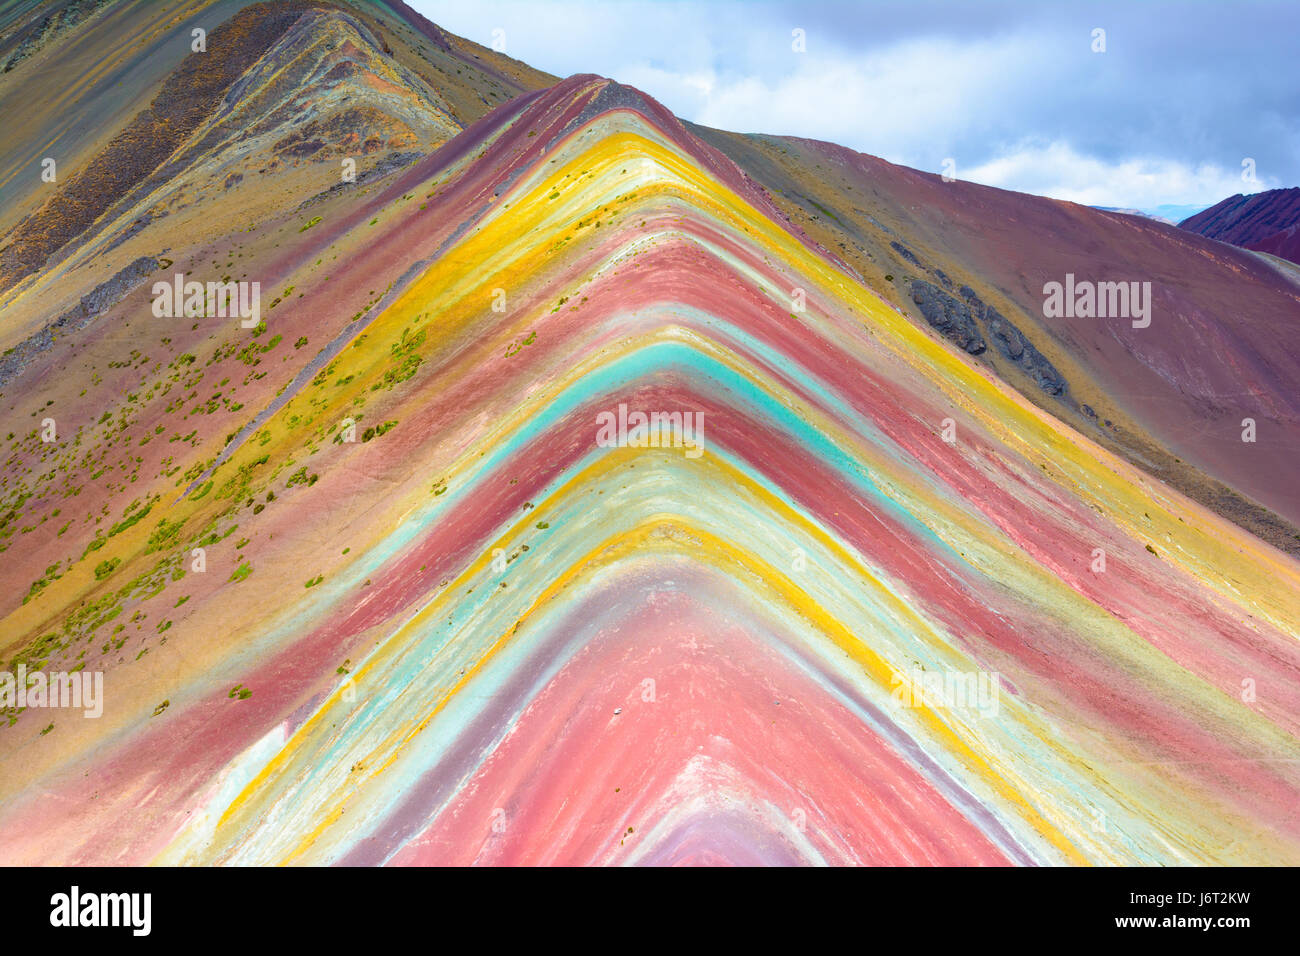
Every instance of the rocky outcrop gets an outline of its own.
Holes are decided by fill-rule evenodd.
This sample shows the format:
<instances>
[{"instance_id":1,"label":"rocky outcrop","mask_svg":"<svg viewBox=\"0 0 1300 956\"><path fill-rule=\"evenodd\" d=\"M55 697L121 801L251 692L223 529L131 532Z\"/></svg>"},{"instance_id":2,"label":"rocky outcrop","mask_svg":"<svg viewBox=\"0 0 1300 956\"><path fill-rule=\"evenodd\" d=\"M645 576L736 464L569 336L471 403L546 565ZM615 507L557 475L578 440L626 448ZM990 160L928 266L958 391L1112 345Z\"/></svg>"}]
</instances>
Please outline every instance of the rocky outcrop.
<instances>
[{"instance_id":1,"label":"rocky outcrop","mask_svg":"<svg viewBox=\"0 0 1300 956\"><path fill-rule=\"evenodd\" d=\"M1067 390L1068 383L1055 367L1024 335L1015 325L992 306L984 303L970 287L964 285L960 291L972 311L983 323L989 337L1003 357L1014 363L1034 381L1038 388L1053 396L1060 396Z\"/></svg>"},{"instance_id":2,"label":"rocky outcrop","mask_svg":"<svg viewBox=\"0 0 1300 956\"><path fill-rule=\"evenodd\" d=\"M1055 367L1014 324L992 306L984 303L970 286L962 285L958 291L959 298L925 280L914 280L911 285L912 298L929 324L968 353L974 355L983 354L987 347L986 333L1002 356L1013 363L1034 381L1038 388L1051 396L1061 396L1067 391L1068 383Z\"/></svg>"},{"instance_id":3,"label":"rocky outcrop","mask_svg":"<svg viewBox=\"0 0 1300 956\"><path fill-rule=\"evenodd\" d=\"M929 324L968 353L975 355L983 353L987 346L973 315L967 304L947 293L932 283L922 280L914 280L911 285L912 298Z\"/></svg>"}]
</instances>

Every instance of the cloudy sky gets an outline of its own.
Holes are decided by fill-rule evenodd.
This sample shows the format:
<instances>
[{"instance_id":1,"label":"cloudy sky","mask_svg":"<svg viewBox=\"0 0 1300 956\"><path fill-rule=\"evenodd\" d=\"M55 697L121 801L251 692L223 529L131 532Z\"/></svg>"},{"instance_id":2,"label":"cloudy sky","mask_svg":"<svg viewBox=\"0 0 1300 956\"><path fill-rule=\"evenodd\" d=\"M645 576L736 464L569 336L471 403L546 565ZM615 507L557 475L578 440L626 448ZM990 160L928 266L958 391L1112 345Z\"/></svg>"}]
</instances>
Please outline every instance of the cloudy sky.
<instances>
[{"instance_id":1,"label":"cloudy sky","mask_svg":"<svg viewBox=\"0 0 1300 956\"><path fill-rule=\"evenodd\" d=\"M507 54L559 76L594 72L636 86L691 121L730 130L796 135L827 140L935 173L951 158L958 178L1095 205L1156 210L1161 207L1204 207L1235 193L1300 184L1300 4L1292 2L1051 2L1047 0L864 0L860 2L783 2L590 0L407 0L443 28L489 46L503 38ZM803 30L804 52L795 51L794 30ZM1097 29L1104 30L1104 52L1094 52Z\"/></svg>"}]
</instances>

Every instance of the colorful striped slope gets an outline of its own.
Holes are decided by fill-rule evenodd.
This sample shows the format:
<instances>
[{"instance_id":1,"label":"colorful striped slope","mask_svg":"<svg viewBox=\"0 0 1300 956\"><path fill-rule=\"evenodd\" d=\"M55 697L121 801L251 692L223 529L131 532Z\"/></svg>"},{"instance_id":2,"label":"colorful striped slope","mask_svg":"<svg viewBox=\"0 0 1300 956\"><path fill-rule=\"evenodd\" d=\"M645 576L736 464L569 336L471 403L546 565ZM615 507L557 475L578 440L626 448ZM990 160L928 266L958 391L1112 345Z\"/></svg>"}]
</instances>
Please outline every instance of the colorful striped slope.
<instances>
[{"instance_id":1,"label":"colorful striped slope","mask_svg":"<svg viewBox=\"0 0 1300 956\"><path fill-rule=\"evenodd\" d=\"M1300 864L1300 568L1293 559L1144 473L1025 397L952 343L896 310L790 223L738 166L635 90L585 75L513 99L397 175L184 248L155 277L215 278L233 260L278 303L251 332L230 319L156 319L145 282L68 343L56 342L23 370L24 393L3 387L7 431L31 432L50 396L63 444L27 440L9 484L28 466L86 486L40 529L40 562L73 550L56 528L75 515L76 554L24 604L29 581L7 578L7 664L106 671L103 718L27 713L0 733L0 859L7 863L222 864Z\"/></svg>"}]
</instances>

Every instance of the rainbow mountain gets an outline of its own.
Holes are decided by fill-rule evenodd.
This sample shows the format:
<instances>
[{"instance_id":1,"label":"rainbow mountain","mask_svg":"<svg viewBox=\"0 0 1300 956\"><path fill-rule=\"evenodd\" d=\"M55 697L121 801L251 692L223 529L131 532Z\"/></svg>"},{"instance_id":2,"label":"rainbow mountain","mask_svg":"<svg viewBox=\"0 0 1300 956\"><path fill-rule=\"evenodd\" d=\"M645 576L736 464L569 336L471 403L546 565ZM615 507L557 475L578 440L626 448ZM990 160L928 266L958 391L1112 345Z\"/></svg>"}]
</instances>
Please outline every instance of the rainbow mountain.
<instances>
[{"instance_id":1,"label":"rainbow mountain","mask_svg":"<svg viewBox=\"0 0 1300 956\"><path fill-rule=\"evenodd\" d=\"M29 697L0 708L0 862L54 864L786 864L1059 865L1295 864L1300 861L1300 505L1294 491L1300 372L1292 353L1300 286L1282 264L1160 223L952 181L818 143L685 125L643 92L589 74L558 80L443 31L398 3L139 3L59 4L61 19L12 3L0 15L0 113L22 133L0 154L0 405L8 450L0 476L4 671L103 678L99 717ZM1044 283L1150 280L1152 323L1043 315ZM256 284L259 310L218 315L185 284ZM219 77L200 58L227 51Z\"/></svg>"}]
</instances>

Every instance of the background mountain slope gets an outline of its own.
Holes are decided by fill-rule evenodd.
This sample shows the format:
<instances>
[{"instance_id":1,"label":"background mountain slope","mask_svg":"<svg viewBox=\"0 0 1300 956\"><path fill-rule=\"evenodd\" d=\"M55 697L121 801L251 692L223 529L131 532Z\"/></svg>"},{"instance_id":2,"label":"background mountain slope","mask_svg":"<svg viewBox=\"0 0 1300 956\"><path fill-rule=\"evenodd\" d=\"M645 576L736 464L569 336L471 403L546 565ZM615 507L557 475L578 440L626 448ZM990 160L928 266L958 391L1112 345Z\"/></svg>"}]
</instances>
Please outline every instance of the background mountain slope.
<instances>
[{"instance_id":1,"label":"background mountain slope","mask_svg":"<svg viewBox=\"0 0 1300 956\"><path fill-rule=\"evenodd\" d=\"M1286 189L1274 189L1246 196L1238 194L1182 221L1180 227L1214 239L1274 255L1300 264L1300 186Z\"/></svg>"}]
</instances>

